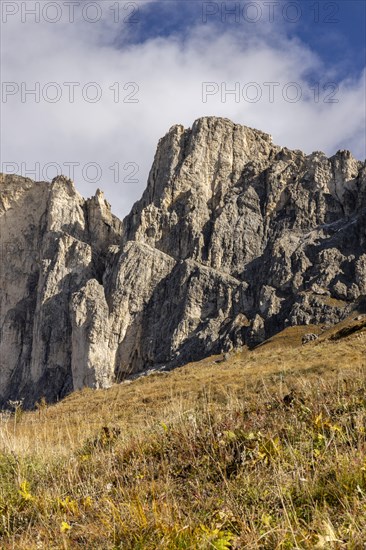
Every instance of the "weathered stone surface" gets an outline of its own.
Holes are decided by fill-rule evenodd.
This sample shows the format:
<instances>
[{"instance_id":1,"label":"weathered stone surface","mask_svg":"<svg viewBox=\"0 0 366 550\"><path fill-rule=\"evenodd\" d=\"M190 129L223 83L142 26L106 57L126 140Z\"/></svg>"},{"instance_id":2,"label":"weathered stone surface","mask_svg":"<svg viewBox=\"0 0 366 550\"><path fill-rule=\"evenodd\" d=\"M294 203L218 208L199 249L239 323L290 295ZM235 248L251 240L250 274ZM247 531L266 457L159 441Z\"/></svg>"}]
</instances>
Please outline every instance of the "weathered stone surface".
<instances>
[{"instance_id":1,"label":"weathered stone surface","mask_svg":"<svg viewBox=\"0 0 366 550\"><path fill-rule=\"evenodd\" d=\"M2 175L0 181L1 292L0 313L1 332L0 347L0 406L5 406L8 400L14 398L24 398L26 406L30 406L43 395L49 402L60 398L79 385L79 377L74 378L72 369L73 347L72 325L69 309L73 294L93 279L101 277L105 251L109 245L120 242L121 224L116 218L112 218L108 206L99 194L93 199L86 201L76 192L72 182L62 177L57 178L50 184L44 182L36 183L21 177ZM81 373L86 365L80 364Z\"/></svg>"},{"instance_id":2,"label":"weathered stone surface","mask_svg":"<svg viewBox=\"0 0 366 550\"><path fill-rule=\"evenodd\" d=\"M0 176L1 274L0 407L10 399L24 398L29 407L42 396L54 401L73 389L89 386L105 387L127 375L165 366L170 368L213 353L227 352L245 344L254 345L291 324L335 323L345 317L358 299L366 294L366 164L355 160L347 150L328 158L320 151L307 155L274 145L269 135L216 117L198 119L190 130L175 125L159 143L145 193L122 223L113 216L100 190L92 199L83 200L68 179L59 176L50 184L13 176Z\"/></svg>"},{"instance_id":3,"label":"weathered stone surface","mask_svg":"<svg viewBox=\"0 0 366 550\"><path fill-rule=\"evenodd\" d=\"M307 333L309 334L305 334L302 338L302 344L304 345L312 341L314 341L318 339L318 335L314 333Z\"/></svg>"},{"instance_id":4,"label":"weathered stone surface","mask_svg":"<svg viewBox=\"0 0 366 550\"><path fill-rule=\"evenodd\" d=\"M71 329L71 363L73 386L75 390L85 387L105 388L110 386L114 378L113 369L108 346L110 330L108 317L109 313L108 306L105 298L103 286L95 279L91 279L79 291L73 294L70 307L72 324Z\"/></svg>"}]
</instances>

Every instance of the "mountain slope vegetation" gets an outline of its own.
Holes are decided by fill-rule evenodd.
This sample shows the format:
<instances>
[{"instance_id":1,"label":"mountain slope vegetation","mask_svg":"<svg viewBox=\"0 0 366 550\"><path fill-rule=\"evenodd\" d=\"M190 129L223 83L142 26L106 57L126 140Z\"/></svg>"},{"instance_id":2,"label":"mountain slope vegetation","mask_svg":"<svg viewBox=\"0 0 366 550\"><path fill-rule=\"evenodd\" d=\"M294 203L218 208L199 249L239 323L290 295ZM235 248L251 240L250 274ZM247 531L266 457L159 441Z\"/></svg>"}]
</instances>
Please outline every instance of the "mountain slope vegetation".
<instances>
[{"instance_id":1,"label":"mountain slope vegetation","mask_svg":"<svg viewBox=\"0 0 366 550\"><path fill-rule=\"evenodd\" d=\"M158 372L102 390L84 389L51 406L40 400L35 412L23 412L20 403L14 403L14 413L2 413L0 444L0 547L6 549L181 549L269 549L316 548L361 549L366 541L366 317L355 312L350 318L331 328L315 326L291 327L255 349L211 357L169 372ZM319 338L303 346L302 337L309 332L317 333Z\"/></svg>"}]
</instances>

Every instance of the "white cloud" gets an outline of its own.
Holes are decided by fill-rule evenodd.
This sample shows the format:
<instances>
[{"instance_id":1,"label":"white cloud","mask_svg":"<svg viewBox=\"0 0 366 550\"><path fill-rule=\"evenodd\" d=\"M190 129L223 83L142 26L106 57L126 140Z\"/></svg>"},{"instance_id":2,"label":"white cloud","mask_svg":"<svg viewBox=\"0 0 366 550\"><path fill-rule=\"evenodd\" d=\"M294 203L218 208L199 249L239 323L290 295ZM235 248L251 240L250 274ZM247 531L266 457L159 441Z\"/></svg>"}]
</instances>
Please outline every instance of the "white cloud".
<instances>
[{"instance_id":1,"label":"white cloud","mask_svg":"<svg viewBox=\"0 0 366 550\"><path fill-rule=\"evenodd\" d=\"M62 98L58 103L36 102L30 97L22 104L19 93L2 104L1 153L2 163L11 161L31 167L38 161L42 167L49 162L56 162L62 166L67 162L77 161L83 166L89 162L97 162L102 168L102 179L96 184L85 182L79 169L75 173L76 186L86 196L92 195L97 187L103 188L116 214L125 215L144 190L158 139L176 122L189 127L197 117L209 115L225 116L236 122L255 127L272 134L276 143L305 151L322 150L331 155L339 148L349 148L357 158L365 158L365 72L358 80L338 82L339 88L334 97L338 103L323 102L332 89L323 90L321 86L334 80L333 68L324 66L315 53L298 40L288 38L280 24L268 23L260 26L204 25L199 18L189 31L166 38L160 37L129 45L128 38L135 28L131 25L114 23L108 8L114 3L102 2L104 20L94 25L78 18L73 24L64 19L57 23L20 23L19 16L11 16L3 26L2 47L2 80L8 82L25 82L30 89L36 81L42 85L55 81L61 86ZM226 83L228 90L239 83L241 96L238 104L231 94L224 103L219 92L202 103L202 82ZM139 103L114 103L110 86L115 83L137 82ZM114 182L110 166L119 163L123 180L134 168L130 166L123 170L127 162L139 164L138 183ZM82 98L81 87L89 82L98 82L103 94L99 103L89 103ZM245 85L255 81L261 89L262 97L256 104L244 99ZM305 77L310 72L319 75L320 94L318 103ZM302 99L296 103L285 101L281 92L295 93L295 88L285 86L294 81L302 94ZM63 82L80 82L75 91L75 103L68 102L68 89ZM266 82L276 82L274 100L269 102L269 88ZM146 5L140 4L140 18L145 17ZM121 91L122 98L133 91L131 87ZM247 89L250 98L255 89Z\"/></svg>"}]
</instances>

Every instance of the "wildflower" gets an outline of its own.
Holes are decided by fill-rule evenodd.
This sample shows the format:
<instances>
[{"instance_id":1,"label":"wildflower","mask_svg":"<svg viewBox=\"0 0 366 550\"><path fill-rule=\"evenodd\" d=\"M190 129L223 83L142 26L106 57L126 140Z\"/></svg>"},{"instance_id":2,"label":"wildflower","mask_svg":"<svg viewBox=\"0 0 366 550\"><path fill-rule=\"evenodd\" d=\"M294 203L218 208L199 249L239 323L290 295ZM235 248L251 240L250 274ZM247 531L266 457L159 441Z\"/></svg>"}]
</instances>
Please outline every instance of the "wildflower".
<instances>
[{"instance_id":1,"label":"wildflower","mask_svg":"<svg viewBox=\"0 0 366 550\"><path fill-rule=\"evenodd\" d=\"M24 481L20 484L19 493L23 499L23 500L28 501L34 500L33 499L33 497L31 493L30 492L29 483L26 481Z\"/></svg>"},{"instance_id":2,"label":"wildflower","mask_svg":"<svg viewBox=\"0 0 366 550\"><path fill-rule=\"evenodd\" d=\"M67 522L63 521L62 521L60 529L62 533L65 533L69 531L70 529L71 531L71 527Z\"/></svg>"}]
</instances>

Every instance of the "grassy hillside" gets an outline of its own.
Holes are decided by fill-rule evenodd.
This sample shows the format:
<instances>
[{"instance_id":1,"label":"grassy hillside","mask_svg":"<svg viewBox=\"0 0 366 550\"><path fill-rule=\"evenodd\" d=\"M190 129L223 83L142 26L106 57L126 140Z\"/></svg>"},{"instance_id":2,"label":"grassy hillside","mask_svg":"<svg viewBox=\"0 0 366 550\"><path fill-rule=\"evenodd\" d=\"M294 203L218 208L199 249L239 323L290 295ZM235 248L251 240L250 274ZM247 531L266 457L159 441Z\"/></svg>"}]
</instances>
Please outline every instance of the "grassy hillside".
<instances>
[{"instance_id":1,"label":"grassy hillside","mask_svg":"<svg viewBox=\"0 0 366 550\"><path fill-rule=\"evenodd\" d=\"M25 413L20 408L11 416L3 414L0 426L0 547L4 549L213 549L246 548L281 549L304 548L362 549L366 542L366 318L351 319L321 334L319 339L303 346L300 339L305 332L322 332L318 327L290 328L253 351L245 350L228 358L215 357L166 373L155 374L102 391L85 390L73 394L57 405L39 404L38 411Z\"/></svg>"}]
</instances>

